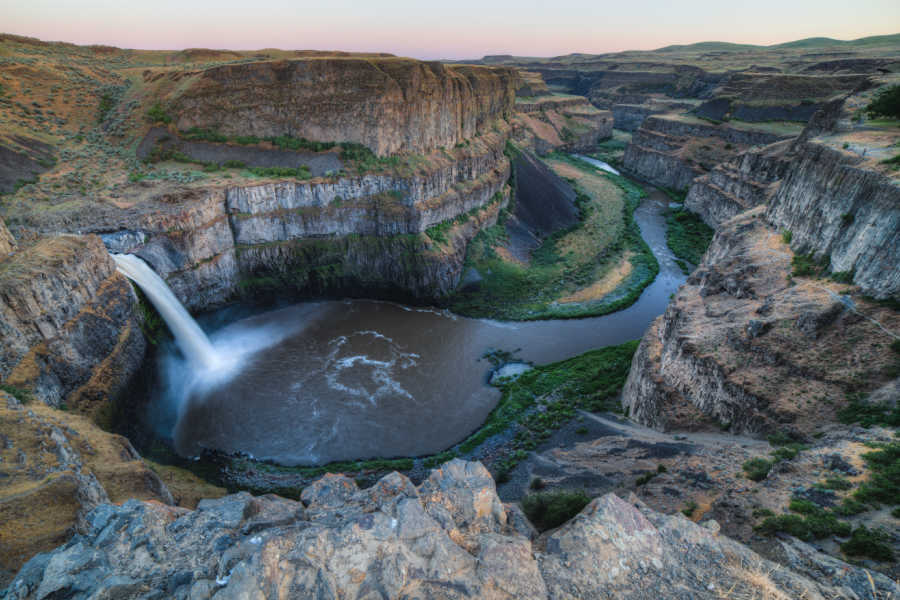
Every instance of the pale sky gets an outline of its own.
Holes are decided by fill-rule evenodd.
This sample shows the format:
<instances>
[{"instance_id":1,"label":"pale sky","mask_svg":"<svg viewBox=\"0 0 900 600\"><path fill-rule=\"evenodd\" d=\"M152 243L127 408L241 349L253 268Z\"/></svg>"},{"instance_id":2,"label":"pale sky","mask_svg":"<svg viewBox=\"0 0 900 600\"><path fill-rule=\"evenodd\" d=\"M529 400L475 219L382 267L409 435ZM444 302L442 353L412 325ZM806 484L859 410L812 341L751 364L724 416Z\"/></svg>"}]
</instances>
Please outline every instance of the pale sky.
<instances>
[{"instance_id":1,"label":"pale sky","mask_svg":"<svg viewBox=\"0 0 900 600\"><path fill-rule=\"evenodd\" d=\"M348 0L155 0L147 1L119 0L0 0L0 31L48 40L147 49L180 49L190 47L241 49L280 48L387 52L420 58L479 58L486 54L552 56L575 52L598 53L631 49L652 49L666 45L715 40L743 43L770 44L817 36L847 39L900 32L900 0L756 0L749 2L730 0L558 0L551 2L528 0L377 0L364 2Z\"/></svg>"}]
</instances>

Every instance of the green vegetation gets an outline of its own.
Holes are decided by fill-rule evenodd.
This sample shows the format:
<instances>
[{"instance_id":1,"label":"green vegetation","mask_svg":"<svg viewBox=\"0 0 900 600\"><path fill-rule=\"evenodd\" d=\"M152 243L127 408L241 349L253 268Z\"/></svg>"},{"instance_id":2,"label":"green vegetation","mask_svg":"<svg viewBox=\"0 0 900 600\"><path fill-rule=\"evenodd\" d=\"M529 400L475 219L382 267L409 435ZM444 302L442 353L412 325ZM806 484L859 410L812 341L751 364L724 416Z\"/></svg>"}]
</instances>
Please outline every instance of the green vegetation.
<instances>
[{"instance_id":1,"label":"green vegetation","mask_svg":"<svg viewBox=\"0 0 900 600\"><path fill-rule=\"evenodd\" d=\"M298 179L308 179L312 176L306 164L296 168L286 167L251 167L247 168L247 172L257 177L294 177Z\"/></svg>"},{"instance_id":2,"label":"green vegetation","mask_svg":"<svg viewBox=\"0 0 900 600\"><path fill-rule=\"evenodd\" d=\"M866 106L866 113L870 118L885 117L896 119L900 118L900 84L896 84L879 91L871 103Z\"/></svg>"},{"instance_id":3,"label":"green vegetation","mask_svg":"<svg viewBox=\"0 0 900 600\"><path fill-rule=\"evenodd\" d=\"M827 269L831 259L827 255L817 260L813 253L807 254L795 254L792 259L792 275L799 277L818 277Z\"/></svg>"},{"instance_id":4,"label":"green vegetation","mask_svg":"<svg viewBox=\"0 0 900 600\"><path fill-rule=\"evenodd\" d=\"M833 477L831 478L826 478L825 482L821 482L815 486L824 489L844 491L852 489L853 485L850 481L842 477Z\"/></svg>"},{"instance_id":5,"label":"green vegetation","mask_svg":"<svg viewBox=\"0 0 900 600\"><path fill-rule=\"evenodd\" d=\"M163 123L168 124L172 122L172 118L159 103L155 103L147 112L147 120L153 123Z\"/></svg>"},{"instance_id":6,"label":"green vegetation","mask_svg":"<svg viewBox=\"0 0 900 600\"><path fill-rule=\"evenodd\" d=\"M666 467L663 465L658 465L657 470L645 473L639 477L636 481L636 485L639 486L645 485L658 475L667 471Z\"/></svg>"},{"instance_id":7,"label":"green vegetation","mask_svg":"<svg viewBox=\"0 0 900 600\"><path fill-rule=\"evenodd\" d=\"M504 258L495 250L507 239L504 223L482 230L470 243L466 258L466 268L474 268L483 278L477 285L455 291L448 303L454 312L468 316L520 320L555 318L580 318L611 313L632 304L657 275L660 266L641 236L632 214L645 194L643 189L624 178L601 172L576 159L556 154L553 159L582 170L599 191L610 197L591 197L578 185L574 186L580 221L572 227L552 233L532 253L530 264L524 265ZM602 278L621 262L626 254L632 269L610 293L582 301L558 302L563 297L586 288Z\"/></svg>"},{"instance_id":8,"label":"green vegetation","mask_svg":"<svg viewBox=\"0 0 900 600\"><path fill-rule=\"evenodd\" d=\"M766 478L774 463L768 460L760 458L754 458L743 463L742 467L747 477L754 481L760 481Z\"/></svg>"},{"instance_id":9,"label":"green vegetation","mask_svg":"<svg viewBox=\"0 0 900 600\"><path fill-rule=\"evenodd\" d=\"M751 459L742 464L742 468L748 478L754 481L760 481L766 478L772 467L779 462L790 460L796 457L798 453L807 447L795 441L792 437L780 432L768 437L771 445L780 447L770 453L772 457L771 461L759 457Z\"/></svg>"},{"instance_id":10,"label":"green vegetation","mask_svg":"<svg viewBox=\"0 0 900 600\"><path fill-rule=\"evenodd\" d=\"M503 200L503 193L497 192L488 203L482 206L477 206L464 213L460 214L454 218L440 223L426 229L426 234L433 242L444 245L448 243L447 235L452 228L467 221L472 217L491 206L492 206Z\"/></svg>"},{"instance_id":11,"label":"green vegetation","mask_svg":"<svg viewBox=\"0 0 900 600\"><path fill-rule=\"evenodd\" d=\"M499 464L499 472L508 472L542 442L548 439L554 431L573 418L579 409L591 411L620 410L616 398L625 382L638 341L597 349L561 362L538 366L514 380L500 385L502 393L500 401L488 417L483 427L458 446L456 451L460 456L471 452L492 436L504 432L511 426L517 427L510 455Z\"/></svg>"},{"instance_id":12,"label":"green vegetation","mask_svg":"<svg viewBox=\"0 0 900 600\"><path fill-rule=\"evenodd\" d=\"M686 275L690 272L686 262L695 265L699 264L713 237L714 230L704 223L698 215L683 209L676 209L670 211L667 217L667 227L666 238L668 246L679 260L676 262Z\"/></svg>"},{"instance_id":13,"label":"green vegetation","mask_svg":"<svg viewBox=\"0 0 900 600\"><path fill-rule=\"evenodd\" d=\"M138 299L138 308L141 316L140 323L141 328L146 338L152 345L156 345L169 334L168 329L164 321L142 291L137 285L131 285L137 295Z\"/></svg>"},{"instance_id":14,"label":"green vegetation","mask_svg":"<svg viewBox=\"0 0 900 600\"><path fill-rule=\"evenodd\" d=\"M869 479L861 484L854 494L855 499L864 502L874 504L881 503L889 505L900 504L900 442L894 442L883 444L878 444L873 452L869 452L862 455L871 473Z\"/></svg>"},{"instance_id":15,"label":"green vegetation","mask_svg":"<svg viewBox=\"0 0 900 600\"><path fill-rule=\"evenodd\" d=\"M792 240L792 232L789 230L782 230L781 235L782 239L785 244L790 245L790 244Z\"/></svg>"},{"instance_id":16,"label":"green vegetation","mask_svg":"<svg viewBox=\"0 0 900 600\"><path fill-rule=\"evenodd\" d=\"M892 548L888 544L891 540L891 536L879 529L868 529L863 525L853 531L850 540L840 545L841 551L850 556L863 556L884 562L894 561L895 557Z\"/></svg>"},{"instance_id":17,"label":"green vegetation","mask_svg":"<svg viewBox=\"0 0 900 600\"><path fill-rule=\"evenodd\" d=\"M849 536L851 532L851 527L848 523L838 520L834 513L820 507L812 502L795 498L790 502L789 509L797 514L787 514L767 517L761 524L755 527L756 531L770 536L782 531L805 541L823 538L832 535L837 535L842 537Z\"/></svg>"},{"instance_id":18,"label":"green vegetation","mask_svg":"<svg viewBox=\"0 0 900 600\"><path fill-rule=\"evenodd\" d=\"M9 394L18 400L22 404L29 404L33 399L33 395L30 390L7 384L0 384L0 390L1 390Z\"/></svg>"},{"instance_id":19,"label":"green vegetation","mask_svg":"<svg viewBox=\"0 0 900 600\"><path fill-rule=\"evenodd\" d=\"M866 428L877 425L900 427L900 406L891 407L886 404L873 404L865 402L860 394L851 394L849 398L849 404L837 413L838 419L844 424L858 423Z\"/></svg>"},{"instance_id":20,"label":"green vegetation","mask_svg":"<svg viewBox=\"0 0 900 600\"><path fill-rule=\"evenodd\" d=\"M569 491L562 490L558 491L527 495L522 500L522 507L525 514L534 526L540 531L545 531L561 525L576 515L590 502L590 498L582 491Z\"/></svg>"},{"instance_id":21,"label":"green vegetation","mask_svg":"<svg viewBox=\"0 0 900 600\"><path fill-rule=\"evenodd\" d=\"M697 502L691 500L686 503L686 507L680 511L688 518L692 517L698 507Z\"/></svg>"}]
</instances>

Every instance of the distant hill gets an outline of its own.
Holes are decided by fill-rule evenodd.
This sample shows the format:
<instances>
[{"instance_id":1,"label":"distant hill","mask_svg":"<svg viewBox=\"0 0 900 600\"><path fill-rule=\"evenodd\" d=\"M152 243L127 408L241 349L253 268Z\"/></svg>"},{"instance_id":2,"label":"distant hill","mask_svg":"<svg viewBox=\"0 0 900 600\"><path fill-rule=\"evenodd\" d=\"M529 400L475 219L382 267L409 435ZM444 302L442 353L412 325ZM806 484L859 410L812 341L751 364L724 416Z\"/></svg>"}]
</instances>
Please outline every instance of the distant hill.
<instances>
[{"instance_id":1,"label":"distant hill","mask_svg":"<svg viewBox=\"0 0 900 600\"><path fill-rule=\"evenodd\" d=\"M764 46L712 41L683 45L672 45L657 49L656 52L671 52L694 51L738 51L764 48Z\"/></svg>"},{"instance_id":2,"label":"distant hill","mask_svg":"<svg viewBox=\"0 0 900 600\"><path fill-rule=\"evenodd\" d=\"M900 34L892 34L866 37L853 40L841 40L825 37L814 37L768 46L712 41L681 45L671 45L653 51L658 52L689 52L693 51L702 52L759 50L766 49L791 49L818 48L838 46L843 47L864 47L894 45L900 46Z\"/></svg>"}]
</instances>

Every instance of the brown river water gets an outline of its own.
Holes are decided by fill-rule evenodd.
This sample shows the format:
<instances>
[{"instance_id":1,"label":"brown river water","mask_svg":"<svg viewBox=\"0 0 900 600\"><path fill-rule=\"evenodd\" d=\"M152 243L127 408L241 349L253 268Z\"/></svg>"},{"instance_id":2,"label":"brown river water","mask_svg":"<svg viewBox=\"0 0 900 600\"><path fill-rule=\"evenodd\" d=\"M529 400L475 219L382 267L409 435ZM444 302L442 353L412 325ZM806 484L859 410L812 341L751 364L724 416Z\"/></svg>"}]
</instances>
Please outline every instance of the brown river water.
<instances>
[{"instance_id":1,"label":"brown river water","mask_svg":"<svg viewBox=\"0 0 900 600\"><path fill-rule=\"evenodd\" d=\"M571 357L592 349L640 338L651 321L664 311L670 296L685 280L666 245L664 212L668 199L661 192L653 192L634 213L643 235L660 262L660 273L632 307L605 316L585 319L509 322L464 318L445 311L364 300L306 302L232 322L209 333L215 347L241 357L238 372L220 381L195 385L189 398L177 398L179 390L185 389L185 374L175 353L163 358L161 369L171 391L156 398L152 410L173 412L175 447L184 455L195 455L203 448L246 453L258 459L293 465L377 457L417 456L441 451L460 441L481 425L500 397L498 390L486 384L492 365L481 357L490 349L514 351L521 360L542 364Z\"/></svg>"}]
</instances>

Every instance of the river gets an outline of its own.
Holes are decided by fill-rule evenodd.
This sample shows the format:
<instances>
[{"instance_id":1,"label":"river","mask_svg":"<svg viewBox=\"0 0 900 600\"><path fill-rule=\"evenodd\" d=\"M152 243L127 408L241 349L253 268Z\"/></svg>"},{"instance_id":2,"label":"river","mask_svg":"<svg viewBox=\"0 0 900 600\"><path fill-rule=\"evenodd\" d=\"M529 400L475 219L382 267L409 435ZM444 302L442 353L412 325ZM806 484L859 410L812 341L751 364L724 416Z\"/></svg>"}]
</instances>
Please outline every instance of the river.
<instances>
[{"instance_id":1,"label":"river","mask_svg":"<svg viewBox=\"0 0 900 600\"><path fill-rule=\"evenodd\" d=\"M306 302L238 320L211 332L212 344L221 352L245 355L240 375L207 386L186 401L173 401L172 394L158 394L150 410L163 412L182 406L175 420L174 438L178 451L191 456L204 447L248 454L256 458L292 465L374 457L417 456L441 451L460 441L480 425L499 399L499 392L486 383L492 365L481 357L491 348L515 352L520 359L540 364L560 360L596 348L640 338L652 320L664 311L671 295L686 280L665 243L665 214L668 198L654 190L635 211L635 220L660 263L660 273L631 307L605 316L585 319L508 322L465 318L441 310L405 306L387 302L360 300ZM162 356L161 370L172 391L183 382L184 370L175 352Z\"/></svg>"}]
</instances>

